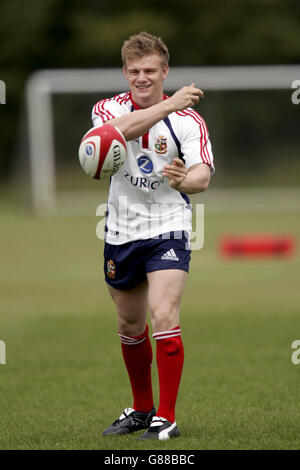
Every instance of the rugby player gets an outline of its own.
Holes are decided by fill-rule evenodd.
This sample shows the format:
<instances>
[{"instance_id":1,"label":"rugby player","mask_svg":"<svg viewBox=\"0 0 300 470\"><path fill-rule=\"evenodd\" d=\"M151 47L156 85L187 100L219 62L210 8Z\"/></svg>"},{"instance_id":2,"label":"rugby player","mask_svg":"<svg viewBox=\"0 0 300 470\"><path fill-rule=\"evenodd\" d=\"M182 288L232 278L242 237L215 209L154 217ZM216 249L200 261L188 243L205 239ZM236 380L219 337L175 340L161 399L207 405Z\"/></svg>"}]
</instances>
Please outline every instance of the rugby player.
<instances>
[{"instance_id":1,"label":"rugby player","mask_svg":"<svg viewBox=\"0 0 300 470\"><path fill-rule=\"evenodd\" d=\"M129 376L133 398L132 407L125 408L121 415L101 434L106 435L121 435L147 429L138 439L166 439L179 436L179 430L175 418L175 406L183 368L184 354L180 324L180 305L189 268L190 254L191 211L187 195L207 190L214 169L212 149L205 121L193 108L205 94L194 83L182 87L170 97L164 94L163 85L169 71L169 55L167 47L161 39L145 32L141 32L125 41L122 48L123 72L129 84L129 91L100 101L93 107L92 118L95 127L108 122L118 128L123 134L127 142L127 157L123 166L111 179L108 201L104 255L104 268L107 285L117 311L117 324L123 357ZM150 314L153 337L156 342L156 358L159 380L159 399L158 410L154 408L151 377L151 367L153 356L147 321L148 310Z\"/></svg>"}]
</instances>

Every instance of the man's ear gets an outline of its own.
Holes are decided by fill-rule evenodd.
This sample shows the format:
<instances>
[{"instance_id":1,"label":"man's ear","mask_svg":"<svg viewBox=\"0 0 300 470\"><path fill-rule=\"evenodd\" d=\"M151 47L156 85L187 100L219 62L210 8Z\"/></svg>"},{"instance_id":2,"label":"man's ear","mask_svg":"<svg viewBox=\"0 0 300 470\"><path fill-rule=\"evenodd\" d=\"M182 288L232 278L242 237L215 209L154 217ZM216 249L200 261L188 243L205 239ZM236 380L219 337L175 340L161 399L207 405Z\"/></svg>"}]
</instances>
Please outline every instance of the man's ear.
<instances>
[{"instance_id":1,"label":"man's ear","mask_svg":"<svg viewBox=\"0 0 300 470\"><path fill-rule=\"evenodd\" d=\"M123 73L126 79L128 79L128 76L126 67L124 64L123 69Z\"/></svg>"},{"instance_id":2,"label":"man's ear","mask_svg":"<svg viewBox=\"0 0 300 470\"><path fill-rule=\"evenodd\" d=\"M163 66L163 78L164 80L167 76L169 72L169 67L167 64L164 68Z\"/></svg>"}]
</instances>

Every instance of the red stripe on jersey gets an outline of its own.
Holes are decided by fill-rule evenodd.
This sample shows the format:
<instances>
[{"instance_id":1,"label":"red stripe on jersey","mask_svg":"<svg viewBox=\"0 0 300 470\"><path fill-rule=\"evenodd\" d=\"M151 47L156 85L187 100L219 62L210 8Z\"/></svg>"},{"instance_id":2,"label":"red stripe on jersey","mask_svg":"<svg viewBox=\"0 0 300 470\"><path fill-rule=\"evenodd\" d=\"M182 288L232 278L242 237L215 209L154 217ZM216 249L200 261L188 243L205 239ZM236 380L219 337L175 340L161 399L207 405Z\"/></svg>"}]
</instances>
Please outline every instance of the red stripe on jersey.
<instances>
[{"instance_id":1,"label":"red stripe on jersey","mask_svg":"<svg viewBox=\"0 0 300 470\"><path fill-rule=\"evenodd\" d=\"M208 162L209 165L211 165L211 160L207 146L207 142L209 137L208 133L207 128L203 119L201 117L200 120L200 127L202 131L203 150L203 155L206 155Z\"/></svg>"},{"instance_id":2,"label":"red stripe on jersey","mask_svg":"<svg viewBox=\"0 0 300 470\"><path fill-rule=\"evenodd\" d=\"M120 101L121 97L120 95L115 95L113 99L118 102Z\"/></svg>"},{"instance_id":3,"label":"red stripe on jersey","mask_svg":"<svg viewBox=\"0 0 300 470\"><path fill-rule=\"evenodd\" d=\"M104 123L103 113L100 107L101 101L97 103L96 104L94 107L94 113L102 118L102 119Z\"/></svg>"},{"instance_id":4,"label":"red stripe on jersey","mask_svg":"<svg viewBox=\"0 0 300 470\"><path fill-rule=\"evenodd\" d=\"M122 96L120 94L115 96L111 98L104 99L95 104L93 108L93 113L100 117L101 117L103 123L115 118L116 116L113 115L109 110L105 108L106 103L113 101L117 102L119 104L124 104L129 100L130 96L129 95L129 91Z\"/></svg>"},{"instance_id":5,"label":"red stripe on jersey","mask_svg":"<svg viewBox=\"0 0 300 470\"><path fill-rule=\"evenodd\" d=\"M110 111L104 108L104 104L109 100L106 99L101 102L100 107L103 113L105 113L108 119L106 120L113 119L114 117L110 112Z\"/></svg>"},{"instance_id":6,"label":"red stripe on jersey","mask_svg":"<svg viewBox=\"0 0 300 470\"><path fill-rule=\"evenodd\" d=\"M130 102L130 97L129 94L124 102L125 105L129 100Z\"/></svg>"},{"instance_id":7,"label":"red stripe on jersey","mask_svg":"<svg viewBox=\"0 0 300 470\"><path fill-rule=\"evenodd\" d=\"M98 110L97 103L94 107L93 112L95 114L99 117L101 118L103 123L105 122L105 120L102 114Z\"/></svg>"},{"instance_id":8,"label":"red stripe on jersey","mask_svg":"<svg viewBox=\"0 0 300 470\"><path fill-rule=\"evenodd\" d=\"M208 134L206 126L203 125L204 123L203 119L194 111L190 110L187 112L192 116L194 116L194 119L199 123L201 131L201 140L202 154L205 161L207 163L210 165L211 163L210 157L206 145L208 138Z\"/></svg>"},{"instance_id":9,"label":"red stripe on jersey","mask_svg":"<svg viewBox=\"0 0 300 470\"><path fill-rule=\"evenodd\" d=\"M94 113L98 115L100 115L99 111L98 110L98 103L96 103L93 108L93 113Z\"/></svg>"},{"instance_id":10,"label":"red stripe on jersey","mask_svg":"<svg viewBox=\"0 0 300 470\"><path fill-rule=\"evenodd\" d=\"M123 104L126 100L127 101L128 96L129 98L129 92L128 92L124 95L125 96L121 98L119 102L121 103L119 104Z\"/></svg>"},{"instance_id":11,"label":"red stripe on jersey","mask_svg":"<svg viewBox=\"0 0 300 470\"><path fill-rule=\"evenodd\" d=\"M183 110L185 111L179 111L175 113L179 115L185 117L185 116L189 116L193 118L199 125L200 131L200 155L202 159L205 163L210 164L210 159L207 150L205 149L205 145L203 145L203 135L204 133L200 116L194 112L195 114L192 112L188 110Z\"/></svg>"},{"instance_id":12,"label":"red stripe on jersey","mask_svg":"<svg viewBox=\"0 0 300 470\"><path fill-rule=\"evenodd\" d=\"M147 131L144 135L143 133L142 140L142 148L148 149L149 147L149 131Z\"/></svg>"},{"instance_id":13,"label":"red stripe on jersey","mask_svg":"<svg viewBox=\"0 0 300 470\"><path fill-rule=\"evenodd\" d=\"M104 108L105 103L110 100L105 99L97 103L97 108L98 112L96 113L98 116L99 114L102 119L103 123L111 119L114 119L114 116L108 110Z\"/></svg>"},{"instance_id":14,"label":"red stripe on jersey","mask_svg":"<svg viewBox=\"0 0 300 470\"><path fill-rule=\"evenodd\" d=\"M192 110L186 110L182 111L179 111L175 113L181 116L189 116L193 118L199 125L200 129L200 155L202 159L206 163L211 166L211 159L206 145L209 137L207 128L203 119L202 118L196 111Z\"/></svg>"},{"instance_id":15,"label":"red stripe on jersey","mask_svg":"<svg viewBox=\"0 0 300 470\"><path fill-rule=\"evenodd\" d=\"M124 94L124 96L121 96L121 94L115 95L111 100L114 100L120 104L122 104L125 99L126 101L127 95L128 97L128 92ZM123 92L122 94L123 95Z\"/></svg>"},{"instance_id":16,"label":"red stripe on jersey","mask_svg":"<svg viewBox=\"0 0 300 470\"><path fill-rule=\"evenodd\" d=\"M121 102L121 100L125 97L123 97L119 94L120 95L115 95L113 99L119 103Z\"/></svg>"}]
</instances>

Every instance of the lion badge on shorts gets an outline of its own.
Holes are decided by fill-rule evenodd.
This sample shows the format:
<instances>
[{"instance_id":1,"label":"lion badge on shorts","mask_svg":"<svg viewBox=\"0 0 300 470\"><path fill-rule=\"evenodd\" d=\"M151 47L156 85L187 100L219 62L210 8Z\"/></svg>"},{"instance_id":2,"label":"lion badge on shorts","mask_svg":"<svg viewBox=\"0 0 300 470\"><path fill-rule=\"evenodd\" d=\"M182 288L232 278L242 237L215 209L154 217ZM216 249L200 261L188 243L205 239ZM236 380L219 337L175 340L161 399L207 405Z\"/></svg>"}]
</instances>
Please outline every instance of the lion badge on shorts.
<instances>
[{"instance_id":1,"label":"lion badge on shorts","mask_svg":"<svg viewBox=\"0 0 300 470\"><path fill-rule=\"evenodd\" d=\"M155 152L159 154L165 154L167 151L167 138L161 135L160 135L155 138Z\"/></svg>"},{"instance_id":2,"label":"lion badge on shorts","mask_svg":"<svg viewBox=\"0 0 300 470\"><path fill-rule=\"evenodd\" d=\"M114 279L116 275L116 271L115 264L112 260L108 260L107 263L107 276L112 279Z\"/></svg>"}]
</instances>

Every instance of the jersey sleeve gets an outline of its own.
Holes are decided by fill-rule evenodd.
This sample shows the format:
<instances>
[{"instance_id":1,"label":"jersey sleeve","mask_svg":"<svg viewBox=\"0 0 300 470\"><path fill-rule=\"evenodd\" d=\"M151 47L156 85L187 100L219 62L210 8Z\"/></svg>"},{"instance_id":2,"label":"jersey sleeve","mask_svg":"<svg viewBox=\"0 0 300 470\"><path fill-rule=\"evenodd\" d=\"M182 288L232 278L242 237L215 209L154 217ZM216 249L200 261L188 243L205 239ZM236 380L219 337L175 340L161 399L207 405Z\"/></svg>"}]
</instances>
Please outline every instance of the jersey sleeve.
<instances>
[{"instance_id":1,"label":"jersey sleeve","mask_svg":"<svg viewBox=\"0 0 300 470\"><path fill-rule=\"evenodd\" d=\"M191 107L179 114L182 116L182 126L183 134L181 140L181 151L182 151L187 169L193 165L200 163L205 163L211 168L211 175L215 172L213 152L206 124L203 118L195 111Z\"/></svg>"},{"instance_id":2,"label":"jersey sleeve","mask_svg":"<svg viewBox=\"0 0 300 470\"><path fill-rule=\"evenodd\" d=\"M99 126L107 122L112 119L119 117L124 114L124 110L119 102L113 98L108 99L104 99L100 101L95 104L92 110L92 121L94 126Z\"/></svg>"}]
</instances>

